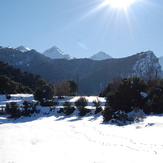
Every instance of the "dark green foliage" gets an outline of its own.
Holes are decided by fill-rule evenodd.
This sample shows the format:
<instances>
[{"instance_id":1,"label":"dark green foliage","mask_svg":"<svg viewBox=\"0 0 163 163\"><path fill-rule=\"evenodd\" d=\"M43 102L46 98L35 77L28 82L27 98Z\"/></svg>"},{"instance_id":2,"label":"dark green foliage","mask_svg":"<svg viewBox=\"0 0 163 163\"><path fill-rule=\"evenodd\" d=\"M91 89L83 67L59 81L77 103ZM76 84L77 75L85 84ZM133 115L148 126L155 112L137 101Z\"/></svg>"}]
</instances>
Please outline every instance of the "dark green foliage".
<instances>
[{"instance_id":1,"label":"dark green foliage","mask_svg":"<svg viewBox=\"0 0 163 163\"><path fill-rule=\"evenodd\" d=\"M38 103L35 103L31 101L24 101L23 104L23 109L21 111L21 116L26 116L24 117L30 116L35 113L39 113L39 110L36 109L36 107Z\"/></svg>"},{"instance_id":2,"label":"dark green foliage","mask_svg":"<svg viewBox=\"0 0 163 163\"><path fill-rule=\"evenodd\" d=\"M0 75L4 75L6 76L15 82L21 83L23 85L30 88L30 93L32 89L34 92L35 86L35 82L40 78L42 78L38 75L33 75L32 73L26 72L20 72L22 71L18 68L14 68L10 65L6 63L3 63L4 62L0 61ZM29 94L29 91L28 92Z\"/></svg>"},{"instance_id":3,"label":"dark green foliage","mask_svg":"<svg viewBox=\"0 0 163 163\"><path fill-rule=\"evenodd\" d=\"M106 106L105 108L101 113L103 117L103 122L107 122L111 120L114 112L116 111L114 110L109 106Z\"/></svg>"},{"instance_id":4,"label":"dark green foliage","mask_svg":"<svg viewBox=\"0 0 163 163\"><path fill-rule=\"evenodd\" d=\"M60 109L56 112L59 113L63 113L63 108L58 108Z\"/></svg>"},{"instance_id":5,"label":"dark green foliage","mask_svg":"<svg viewBox=\"0 0 163 163\"><path fill-rule=\"evenodd\" d=\"M5 107L1 106L0 109L0 115L5 115L6 111L5 112Z\"/></svg>"},{"instance_id":6,"label":"dark green foliage","mask_svg":"<svg viewBox=\"0 0 163 163\"><path fill-rule=\"evenodd\" d=\"M9 99L7 100L11 99L11 95L10 94L6 94L6 99Z\"/></svg>"},{"instance_id":7,"label":"dark green foliage","mask_svg":"<svg viewBox=\"0 0 163 163\"><path fill-rule=\"evenodd\" d=\"M30 93L33 91L29 88L30 87L24 86L20 83L10 80L10 78L8 78L8 77L4 75L0 75L0 94L9 94L13 93L11 94L18 93Z\"/></svg>"},{"instance_id":8,"label":"dark green foliage","mask_svg":"<svg viewBox=\"0 0 163 163\"><path fill-rule=\"evenodd\" d=\"M96 114L102 111L101 102L100 103L99 99L95 100L94 99L93 103L96 108L94 114Z\"/></svg>"},{"instance_id":9,"label":"dark green foliage","mask_svg":"<svg viewBox=\"0 0 163 163\"><path fill-rule=\"evenodd\" d=\"M88 112L89 114L91 110L87 108L82 108L78 109L79 111L79 116L85 116Z\"/></svg>"},{"instance_id":10,"label":"dark green foliage","mask_svg":"<svg viewBox=\"0 0 163 163\"><path fill-rule=\"evenodd\" d=\"M54 106L58 104L58 102L51 100L42 100L41 102L40 100L40 105L44 107L46 106L46 107L50 106Z\"/></svg>"},{"instance_id":11,"label":"dark green foliage","mask_svg":"<svg viewBox=\"0 0 163 163\"><path fill-rule=\"evenodd\" d=\"M131 112L134 107L138 107L141 108L146 103L147 99L142 97L141 92L145 92L146 90L146 85L144 81L139 78L135 77L133 78L126 78L122 79L122 80L117 87L118 88L114 91L109 92L107 95L107 100L109 105L116 110L122 110L126 112Z\"/></svg>"},{"instance_id":12,"label":"dark green foliage","mask_svg":"<svg viewBox=\"0 0 163 163\"><path fill-rule=\"evenodd\" d=\"M10 116L10 118L16 118L20 117L21 113L20 115L20 109L17 103L15 102L10 102L12 103L8 103L7 102L6 107L5 111L6 109L6 114L9 114Z\"/></svg>"},{"instance_id":13,"label":"dark green foliage","mask_svg":"<svg viewBox=\"0 0 163 163\"><path fill-rule=\"evenodd\" d=\"M75 110L75 108L71 106L73 104L71 102L67 101L66 100L63 104L64 108L63 109L63 113L67 115L68 115L72 114Z\"/></svg>"},{"instance_id":14,"label":"dark green foliage","mask_svg":"<svg viewBox=\"0 0 163 163\"><path fill-rule=\"evenodd\" d=\"M119 121L124 122L129 119L128 118L128 117L126 113L120 110L117 110L119 111L114 112L112 116L113 119L115 119L115 121Z\"/></svg>"},{"instance_id":15,"label":"dark green foliage","mask_svg":"<svg viewBox=\"0 0 163 163\"><path fill-rule=\"evenodd\" d=\"M149 98L148 96L148 101L144 107L143 106L144 112L148 114L152 112L158 114L163 113L163 79L156 79L158 80L154 80L150 81L150 83L151 84L149 84L149 81L147 84L149 85L151 85L150 86L148 90Z\"/></svg>"},{"instance_id":16,"label":"dark green foliage","mask_svg":"<svg viewBox=\"0 0 163 163\"><path fill-rule=\"evenodd\" d=\"M84 107L88 105L88 102L86 98L84 97L80 97L79 99L75 101L75 106L78 108L79 112L79 116L83 116L90 112L90 111L91 110Z\"/></svg>"},{"instance_id":17,"label":"dark green foliage","mask_svg":"<svg viewBox=\"0 0 163 163\"><path fill-rule=\"evenodd\" d=\"M71 80L66 81L70 84L70 90L69 95L71 96L75 96L76 95L78 90L78 86L76 82L72 80Z\"/></svg>"},{"instance_id":18,"label":"dark green foliage","mask_svg":"<svg viewBox=\"0 0 163 163\"><path fill-rule=\"evenodd\" d=\"M75 101L75 106L79 109L81 109L88 105L88 102L86 98L84 97L80 97L79 99Z\"/></svg>"},{"instance_id":19,"label":"dark green foliage","mask_svg":"<svg viewBox=\"0 0 163 163\"><path fill-rule=\"evenodd\" d=\"M43 101L52 100L55 93L55 89L53 85L49 83L48 83L44 80L43 79L39 79L36 83L36 90L34 94L34 99L39 101Z\"/></svg>"},{"instance_id":20,"label":"dark green foliage","mask_svg":"<svg viewBox=\"0 0 163 163\"><path fill-rule=\"evenodd\" d=\"M24 101L22 107L21 107L15 102L11 102L6 104L5 112L10 115L9 118L18 118L22 116L26 116L24 117L30 116L35 113L39 113L39 110L36 109L37 103L35 103L32 101Z\"/></svg>"},{"instance_id":21,"label":"dark green foliage","mask_svg":"<svg viewBox=\"0 0 163 163\"><path fill-rule=\"evenodd\" d=\"M105 91L102 92L103 95L107 93L107 107L102 112L103 118L104 116L104 121L108 121L115 117L115 111L116 113L121 110L122 110L123 113L127 113L133 111L131 110L137 111L141 109L142 110L147 114L153 113L158 114L163 113L163 79L155 79L151 80L151 79L146 82L145 82L141 79L137 77L133 77L135 78L125 78L121 80L118 84L111 84L109 83ZM118 120L120 118L116 117L117 121ZM121 115L119 116L121 117L126 118Z\"/></svg>"}]
</instances>

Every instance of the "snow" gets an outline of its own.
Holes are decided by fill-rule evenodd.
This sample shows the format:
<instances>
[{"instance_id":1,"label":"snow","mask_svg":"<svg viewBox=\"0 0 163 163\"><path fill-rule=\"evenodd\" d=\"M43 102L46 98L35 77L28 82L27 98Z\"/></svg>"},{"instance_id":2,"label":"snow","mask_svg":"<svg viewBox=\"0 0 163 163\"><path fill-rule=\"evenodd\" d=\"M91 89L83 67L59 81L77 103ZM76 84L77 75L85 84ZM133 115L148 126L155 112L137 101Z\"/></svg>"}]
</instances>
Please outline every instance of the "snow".
<instances>
[{"instance_id":1,"label":"snow","mask_svg":"<svg viewBox=\"0 0 163 163\"><path fill-rule=\"evenodd\" d=\"M22 52L26 52L31 50L27 47L22 45L16 48L16 49Z\"/></svg>"},{"instance_id":2,"label":"snow","mask_svg":"<svg viewBox=\"0 0 163 163\"><path fill-rule=\"evenodd\" d=\"M79 117L75 115L65 116L62 114L57 113L56 109L48 115L43 114L43 111L48 110L48 107L41 108L41 113L31 117L22 117L15 120L13 119L7 119L5 115L0 115L0 163L46 163L44 162L53 163L63 163L67 162L76 163L108 163L112 162L117 163L123 162L132 163L146 163L144 162L153 163L155 162L162 163L163 159L162 157L163 149L163 120L162 115L154 115L146 116L142 121L124 126L117 126L113 124L103 123L101 114ZM23 100L34 100L32 95L20 94L14 94L10 100L6 100L5 95L0 95L0 105L3 105L7 102L15 101L21 104ZM99 97L93 97L86 97L89 102L89 108L92 104L91 101L96 99ZM68 97L64 99L69 100L73 103L78 97ZM105 99L101 98L103 106ZM61 105L64 100L59 101Z\"/></svg>"},{"instance_id":3,"label":"snow","mask_svg":"<svg viewBox=\"0 0 163 163\"><path fill-rule=\"evenodd\" d=\"M96 54L90 57L90 59L95 60L100 60L98 61L103 60L110 59L111 57L111 56L101 51Z\"/></svg>"},{"instance_id":4,"label":"snow","mask_svg":"<svg viewBox=\"0 0 163 163\"><path fill-rule=\"evenodd\" d=\"M141 96L145 98L148 97L148 93L144 92L140 92Z\"/></svg>"},{"instance_id":5,"label":"snow","mask_svg":"<svg viewBox=\"0 0 163 163\"><path fill-rule=\"evenodd\" d=\"M153 75L155 78L156 74L156 70L161 70L159 71L158 72L158 76L162 76L161 66L158 61L158 60L152 51L146 51L148 52L143 52L139 54L139 57L138 62L137 60L134 66L133 64L133 76L139 76L146 77L148 78L150 74L151 78Z\"/></svg>"},{"instance_id":6,"label":"snow","mask_svg":"<svg viewBox=\"0 0 163 163\"><path fill-rule=\"evenodd\" d=\"M59 49L58 47L55 46L51 47L52 48L46 50L46 51L43 52L43 56L44 55L52 59L69 59L67 60L75 59L73 57L67 54L66 54Z\"/></svg>"}]
</instances>

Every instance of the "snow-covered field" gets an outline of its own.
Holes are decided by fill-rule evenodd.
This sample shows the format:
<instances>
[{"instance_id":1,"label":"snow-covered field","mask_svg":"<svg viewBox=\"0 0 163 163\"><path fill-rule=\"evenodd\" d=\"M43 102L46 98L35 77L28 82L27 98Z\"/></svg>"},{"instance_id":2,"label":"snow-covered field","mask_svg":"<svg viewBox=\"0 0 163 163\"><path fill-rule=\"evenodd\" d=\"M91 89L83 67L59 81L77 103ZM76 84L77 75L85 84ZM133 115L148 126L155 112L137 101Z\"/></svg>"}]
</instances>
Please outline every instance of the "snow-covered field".
<instances>
[{"instance_id":1,"label":"snow-covered field","mask_svg":"<svg viewBox=\"0 0 163 163\"><path fill-rule=\"evenodd\" d=\"M55 111L47 115L42 113L49 108L42 108L41 112L35 116L9 120L4 115L0 115L0 163L111 163L152 163L163 163L163 118L161 115L157 116L147 116L143 121L124 126L118 126L110 124L102 123L102 118L101 114L82 117L79 117L75 115L63 116L63 114L59 114ZM34 97L30 95L22 95L14 95L8 102L15 100L20 104L24 99L30 100ZM0 105L4 105L6 103L6 99L4 95L0 95ZM91 100L97 97L89 97L89 103L91 107ZM102 97L100 100L106 101ZM72 102L76 100L72 98Z\"/></svg>"}]
</instances>

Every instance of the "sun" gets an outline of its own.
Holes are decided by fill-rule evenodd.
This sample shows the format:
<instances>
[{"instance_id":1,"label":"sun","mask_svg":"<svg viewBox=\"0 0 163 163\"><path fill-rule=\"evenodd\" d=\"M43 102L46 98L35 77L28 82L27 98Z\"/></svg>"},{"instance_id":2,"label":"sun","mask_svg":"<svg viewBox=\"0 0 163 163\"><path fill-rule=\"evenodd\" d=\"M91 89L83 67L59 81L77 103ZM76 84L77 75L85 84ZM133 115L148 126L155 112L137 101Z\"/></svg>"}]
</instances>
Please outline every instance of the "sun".
<instances>
[{"instance_id":1,"label":"sun","mask_svg":"<svg viewBox=\"0 0 163 163\"><path fill-rule=\"evenodd\" d=\"M104 5L108 5L113 8L124 9L129 8L127 7L131 7L129 6L134 3L136 0L105 0L103 4Z\"/></svg>"}]
</instances>

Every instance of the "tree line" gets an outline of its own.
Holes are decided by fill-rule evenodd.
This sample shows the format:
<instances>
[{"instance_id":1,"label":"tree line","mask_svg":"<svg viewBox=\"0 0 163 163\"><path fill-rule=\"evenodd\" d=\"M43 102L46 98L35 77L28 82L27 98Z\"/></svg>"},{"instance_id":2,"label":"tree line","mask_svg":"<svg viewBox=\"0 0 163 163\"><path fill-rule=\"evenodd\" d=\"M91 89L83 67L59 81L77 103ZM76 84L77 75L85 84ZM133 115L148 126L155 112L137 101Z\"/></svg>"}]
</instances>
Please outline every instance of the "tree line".
<instances>
[{"instance_id":1,"label":"tree line","mask_svg":"<svg viewBox=\"0 0 163 163\"><path fill-rule=\"evenodd\" d=\"M127 113L134 111L137 112L141 110L145 113L147 114L151 114L151 113L155 114L159 114L163 113L163 79L158 79L160 78L154 79L150 79L146 81L140 78L136 77L131 77L133 78L125 78L108 83L108 84L105 90L100 93L100 96L107 97L105 109L102 112L103 118L104 116L104 121L109 121L112 119L120 117L124 117L124 120L128 120ZM116 113L120 114L122 115L115 115Z\"/></svg>"}]
</instances>

